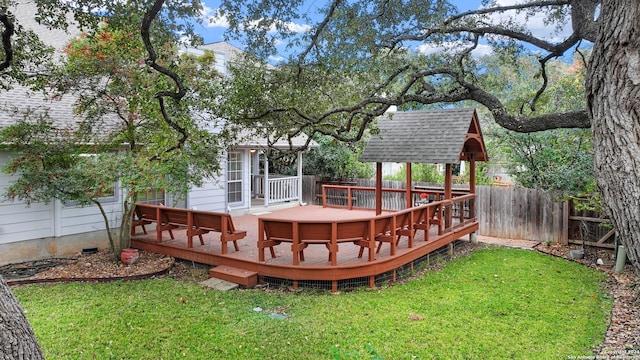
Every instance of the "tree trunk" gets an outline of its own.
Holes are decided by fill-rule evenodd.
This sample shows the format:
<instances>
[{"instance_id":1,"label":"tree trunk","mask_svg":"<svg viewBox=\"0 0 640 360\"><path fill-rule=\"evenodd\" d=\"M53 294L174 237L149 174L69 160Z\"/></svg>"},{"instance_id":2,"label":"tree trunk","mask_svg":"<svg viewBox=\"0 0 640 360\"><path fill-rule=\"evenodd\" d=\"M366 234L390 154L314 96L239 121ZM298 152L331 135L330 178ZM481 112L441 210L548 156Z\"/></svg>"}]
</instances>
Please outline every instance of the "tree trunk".
<instances>
[{"instance_id":1,"label":"tree trunk","mask_svg":"<svg viewBox=\"0 0 640 360\"><path fill-rule=\"evenodd\" d=\"M26 359L24 360L39 359L44 359L43 355L32 330L17 300L13 295L3 278L0 275L0 359L5 360Z\"/></svg>"},{"instance_id":2,"label":"tree trunk","mask_svg":"<svg viewBox=\"0 0 640 360\"><path fill-rule=\"evenodd\" d=\"M636 269L640 272L640 2L621 0L602 1L600 14L598 38L595 42L587 73L586 84L587 104L592 123L592 137L595 154L594 167L598 184L603 200Z\"/></svg>"}]
</instances>

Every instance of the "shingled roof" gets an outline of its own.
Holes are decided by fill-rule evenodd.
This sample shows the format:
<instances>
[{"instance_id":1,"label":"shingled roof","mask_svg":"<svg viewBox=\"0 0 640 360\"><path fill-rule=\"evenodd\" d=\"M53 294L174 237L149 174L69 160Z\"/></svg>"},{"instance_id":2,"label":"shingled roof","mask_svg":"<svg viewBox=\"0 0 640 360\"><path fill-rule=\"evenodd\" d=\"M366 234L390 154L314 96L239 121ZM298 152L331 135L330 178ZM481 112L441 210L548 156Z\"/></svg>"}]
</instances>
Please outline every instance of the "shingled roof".
<instances>
[{"instance_id":1,"label":"shingled roof","mask_svg":"<svg viewBox=\"0 0 640 360\"><path fill-rule=\"evenodd\" d=\"M486 149L482 136L474 107L456 109L398 112L390 113L386 116L380 118L378 123L379 133L371 136L360 159L363 162L429 163L440 164L455 164L468 159L468 155L473 154L473 159L477 161L487 161Z\"/></svg>"},{"instance_id":2,"label":"shingled roof","mask_svg":"<svg viewBox=\"0 0 640 360\"><path fill-rule=\"evenodd\" d=\"M23 118L28 114L32 116L48 114L49 120L53 122L53 126L57 128L67 128L71 126L76 126L83 120L82 116L75 113L73 105L77 98L74 94L69 94L53 99L46 97L43 93L33 91L26 87L16 84L12 84L13 88L9 90L0 90L0 129L15 124L17 120ZM81 32L73 23L72 18L67 19L72 24L67 31L55 29L50 29L45 25L37 24L34 16L37 12L36 3L32 1L20 0L17 5L12 11L22 26L37 33L41 41L56 49L56 56L62 55L62 51L71 38L78 36ZM201 46L200 49L213 51L216 55L216 69L222 73L226 73L224 62L236 59L242 51L235 47L224 42L220 42ZM243 139L242 147L252 147L267 148L267 140L260 138ZM303 134L293 139L293 146L301 146L306 144L307 136ZM271 146L278 148L288 148L289 144L283 140ZM317 146L316 142L312 142L311 147ZM114 117L113 122L118 123L118 119Z\"/></svg>"}]
</instances>

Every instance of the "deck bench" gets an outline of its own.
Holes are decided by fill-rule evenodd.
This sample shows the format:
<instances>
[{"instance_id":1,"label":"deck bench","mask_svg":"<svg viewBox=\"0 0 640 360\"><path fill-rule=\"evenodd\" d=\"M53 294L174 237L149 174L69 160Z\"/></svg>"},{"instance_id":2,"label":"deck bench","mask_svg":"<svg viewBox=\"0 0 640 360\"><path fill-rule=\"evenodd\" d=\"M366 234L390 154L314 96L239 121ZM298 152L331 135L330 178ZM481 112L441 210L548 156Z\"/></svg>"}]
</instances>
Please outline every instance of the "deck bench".
<instances>
[{"instance_id":1,"label":"deck bench","mask_svg":"<svg viewBox=\"0 0 640 360\"><path fill-rule=\"evenodd\" d=\"M404 236L408 237L408 247L413 248L413 241L415 234L415 224L416 210L412 208L394 213L388 216L393 217L387 221L389 221L388 228L384 234L378 233L377 240L379 244L376 252L379 253L384 242L391 243L395 241L395 246L391 246L391 255L395 255L395 247L397 247L402 237ZM395 231L391 234L392 227Z\"/></svg>"},{"instance_id":2,"label":"deck bench","mask_svg":"<svg viewBox=\"0 0 640 360\"><path fill-rule=\"evenodd\" d=\"M205 211L201 211L142 204L137 204L136 207L137 221L142 220L156 223L156 241L161 243L163 231L169 231L171 239L174 239L172 229L182 228L186 228L187 242L188 249L193 247L193 237L198 236L201 245L205 245L203 235L210 232L220 232L221 253L226 254L228 249L227 242L232 241L234 245L235 250L239 252L239 247L236 241L245 237L247 232L243 230L237 230L234 225L231 215L224 213Z\"/></svg>"},{"instance_id":3,"label":"deck bench","mask_svg":"<svg viewBox=\"0 0 640 360\"><path fill-rule=\"evenodd\" d=\"M337 265L338 243L351 242L361 247L359 258L365 248L369 248L369 260L373 262L373 243L369 241L369 220L329 221L295 221L268 219L259 218L259 239L258 243L259 253L259 261L265 261L264 251L269 248L272 258L276 257L273 247L283 242L291 243L291 249L293 256L293 265L298 265L300 261L304 261L304 249L313 244L324 244L329 251L328 260L332 266Z\"/></svg>"},{"instance_id":4,"label":"deck bench","mask_svg":"<svg viewBox=\"0 0 640 360\"><path fill-rule=\"evenodd\" d=\"M193 236L198 235L202 245L203 241L202 235L209 232L219 232L222 246L222 254L227 254L227 242L232 241L234 245L235 250L239 252L239 247L236 241L246 237L248 231L242 230L237 230L233 222L231 215L224 213L190 210L193 220L193 229L189 241L191 244Z\"/></svg>"},{"instance_id":5,"label":"deck bench","mask_svg":"<svg viewBox=\"0 0 640 360\"><path fill-rule=\"evenodd\" d=\"M159 210L160 206L151 205L143 204L136 204L134 211L134 218L132 222L132 235L135 235L135 226L142 226L144 234L147 234L146 230L144 225L148 225L154 223L156 224L156 232L161 235L157 238L158 242L162 241L161 236L162 231L168 230L170 235L171 239L174 239L174 235L172 231L173 227L167 225L166 222L162 221L162 217Z\"/></svg>"}]
</instances>

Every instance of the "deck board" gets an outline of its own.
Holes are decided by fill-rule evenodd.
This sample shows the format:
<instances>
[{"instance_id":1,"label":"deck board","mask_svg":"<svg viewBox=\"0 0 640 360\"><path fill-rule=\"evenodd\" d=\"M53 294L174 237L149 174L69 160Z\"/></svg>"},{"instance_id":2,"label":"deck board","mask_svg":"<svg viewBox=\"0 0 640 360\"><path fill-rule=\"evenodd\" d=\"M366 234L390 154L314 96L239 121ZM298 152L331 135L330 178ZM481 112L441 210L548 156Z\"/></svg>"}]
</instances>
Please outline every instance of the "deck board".
<instances>
[{"instance_id":1,"label":"deck board","mask_svg":"<svg viewBox=\"0 0 640 360\"><path fill-rule=\"evenodd\" d=\"M239 252L230 246L227 254L221 254L220 233L210 233L203 235L204 245L195 237L193 243L193 248L187 248L186 230L180 229L174 230L175 240L171 240L167 231L161 243L156 242L156 233L152 230L145 236L140 230L132 239L132 246L151 251L163 253L179 258L196 261L215 266L228 265L257 272L262 276L280 277L293 280L335 280L377 275L404 265L436 249L477 230L477 222L457 228L454 232L438 235L436 226L432 226L428 242L424 241L423 231L418 231L414 238L414 246L409 250L407 237L402 237L394 255L390 256L390 245L385 243L373 262L369 262L366 249L362 258L358 258L360 247L350 243L340 243L337 255L337 266L332 266L328 258L329 250L323 244L311 244L304 250L305 260L294 266L290 243L282 243L274 247L276 258L272 258L267 249L264 262L258 261L258 218L300 220L365 219L375 216L374 211L336 209L310 205L275 211L267 214L234 216L233 219L236 229L248 231L244 239L238 240Z\"/></svg>"}]
</instances>

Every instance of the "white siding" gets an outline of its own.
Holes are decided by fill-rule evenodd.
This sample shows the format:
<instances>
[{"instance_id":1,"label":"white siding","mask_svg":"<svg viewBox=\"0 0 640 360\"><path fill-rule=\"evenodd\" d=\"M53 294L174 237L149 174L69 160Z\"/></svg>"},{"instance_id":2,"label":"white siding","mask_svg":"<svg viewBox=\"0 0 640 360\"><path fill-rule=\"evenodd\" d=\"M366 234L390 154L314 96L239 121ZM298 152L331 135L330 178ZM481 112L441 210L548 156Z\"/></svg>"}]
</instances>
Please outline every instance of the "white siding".
<instances>
[{"instance_id":1,"label":"white siding","mask_svg":"<svg viewBox=\"0 0 640 360\"><path fill-rule=\"evenodd\" d=\"M81 207L77 206L63 206L60 211L60 232L57 236L63 236L102 230L106 230L103 216L102 216L98 207L94 206ZM122 214L122 210L121 201L109 203L104 203L103 207L107 215L111 227L115 228L119 227Z\"/></svg>"},{"instance_id":2,"label":"white siding","mask_svg":"<svg viewBox=\"0 0 640 360\"><path fill-rule=\"evenodd\" d=\"M0 172L0 244L40 238L52 236L54 232L54 204L47 204L37 203L27 207L23 202L10 202L4 198L5 193L12 180L10 176ZM0 152L0 168L4 166L8 160L8 153L4 152Z\"/></svg>"},{"instance_id":3,"label":"white siding","mask_svg":"<svg viewBox=\"0 0 640 360\"><path fill-rule=\"evenodd\" d=\"M226 212L226 204L225 179L223 175L218 179L213 179L205 182L202 187L194 187L188 194L187 204L188 208L207 211Z\"/></svg>"},{"instance_id":4,"label":"white siding","mask_svg":"<svg viewBox=\"0 0 640 360\"><path fill-rule=\"evenodd\" d=\"M76 206L61 206L58 201L53 201L49 204L33 204L28 207L23 203L17 202L9 202L3 200L0 204L0 243L7 243L25 240L71 235L101 230L105 230L105 224L102 216L97 206L80 207ZM121 219L122 200L120 191L117 201L103 204L112 227L118 227ZM3 198L7 187L11 181L11 177L0 172L0 192ZM0 154L0 166L6 164L9 155L5 152Z\"/></svg>"},{"instance_id":5,"label":"white siding","mask_svg":"<svg viewBox=\"0 0 640 360\"><path fill-rule=\"evenodd\" d=\"M21 203L2 203L0 206L0 244L8 243L53 236L54 231L53 214L53 205L37 204L32 204L30 208Z\"/></svg>"}]
</instances>

